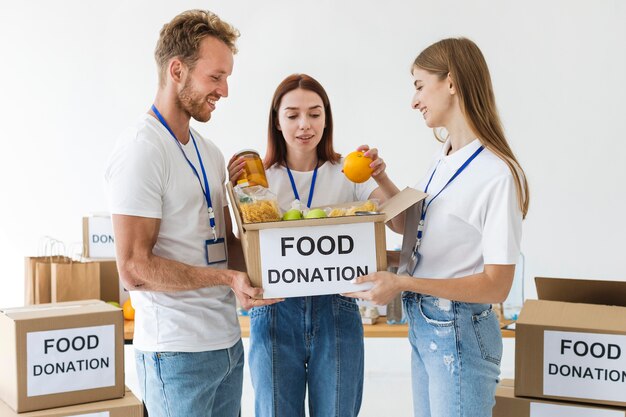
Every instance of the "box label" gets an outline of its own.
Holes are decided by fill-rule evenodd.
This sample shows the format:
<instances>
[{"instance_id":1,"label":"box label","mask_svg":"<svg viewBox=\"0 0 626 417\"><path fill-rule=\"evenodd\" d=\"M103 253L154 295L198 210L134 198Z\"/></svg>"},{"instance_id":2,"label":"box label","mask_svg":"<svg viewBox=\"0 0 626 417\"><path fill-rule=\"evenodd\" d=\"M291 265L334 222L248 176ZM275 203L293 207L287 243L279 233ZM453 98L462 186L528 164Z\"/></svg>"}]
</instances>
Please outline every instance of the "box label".
<instances>
[{"instance_id":1,"label":"box label","mask_svg":"<svg viewBox=\"0 0 626 417\"><path fill-rule=\"evenodd\" d=\"M605 410L594 408L582 407L578 407L563 405L530 402L530 417L624 417L624 411L609 410Z\"/></svg>"},{"instance_id":2,"label":"box label","mask_svg":"<svg viewBox=\"0 0 626 417\"><path fill-rule=\"evenodd\" d=\"M113 386L115 385L115 338L114 325L99 326L35 332L27 332L27 397Z\"/></svg>"},{"instance_id":3,"label":"box label","mask_svg":"<svg viewBox=\"0 0 626 417\"><path fill-rule=\"evenodd\" d=\"M626 400L626 336L620 335L554 331L545 330L544 338L543 393L547 395L608 401L622 402Z\"/></svg>"},{"instance_id":4,"label":"box label","mask_svg":"<svg viewBox=\"0 0 626 417\"><path fill-rule=\"evenodd\" d=\"M265 298L343 293L372 288L371 283L356 285L351 282L356 278L376 271L376 252L374 222L323 226L266 229L259 231L262 280Z\"/></svg>"},{"instance_id":5,"label":"box label","mask_svg":"<svg viewBox=\"0 0 626 417\"><path fill-rule=\"evenodd\" d=\"M115 252L113 232L111 217L95 216L91 216L87 218L88 220L88 231L87 236L88 242L84 242L89 248L88 253L90 258L115 258Z\"/></svg>"},{"instance_id":6,"label":"box label","mask_svg":"<svg viewBox=\"0 0 626 417\"><path fill-rule=\"evenodd\" d=\"M107 410L106 412L102 412L94 413L83 414L68 416L69 417L110 417L110 414Z\"/></svg>"}]
</instances>

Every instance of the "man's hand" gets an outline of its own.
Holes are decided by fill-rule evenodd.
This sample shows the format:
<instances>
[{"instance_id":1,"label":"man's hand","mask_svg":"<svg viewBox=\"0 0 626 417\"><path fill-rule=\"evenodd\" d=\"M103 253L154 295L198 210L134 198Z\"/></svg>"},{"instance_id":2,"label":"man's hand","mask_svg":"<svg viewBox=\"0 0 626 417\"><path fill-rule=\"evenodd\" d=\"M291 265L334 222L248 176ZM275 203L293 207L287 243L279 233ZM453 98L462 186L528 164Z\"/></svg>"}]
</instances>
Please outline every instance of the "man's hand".
<instances>
[{"instance_id":1,"label":"man's hand","mask_svg":"<svg viewBox=\"0 0 626 417\"><path fill-rule=\"evenodd\" d=\"M257 299L256 297L262 296L263 288L254 288L251 284L248 275L242 272L231 270L231 279L230 286L244 309L248 310L253 307L257 307L274 304L278 302L284 301L284 299Z\"/></svg>"},{"instance_id":2,"label":"man's hand","mask_svg":"<svg viewBox=\"0 0 626 417\"><path fill-rule=\"evenodd\" d=\"M385 271L380 271L371 274L359 277L353 282L356 284L360 284L368 282L374 283L374 287L366 291L361 291L345 294L344 295L349 297L358 298L370 301L377 305L387 305L398 293L402 291L401 284L401 278L395 274Z\"/></svg>"}]
</instances>

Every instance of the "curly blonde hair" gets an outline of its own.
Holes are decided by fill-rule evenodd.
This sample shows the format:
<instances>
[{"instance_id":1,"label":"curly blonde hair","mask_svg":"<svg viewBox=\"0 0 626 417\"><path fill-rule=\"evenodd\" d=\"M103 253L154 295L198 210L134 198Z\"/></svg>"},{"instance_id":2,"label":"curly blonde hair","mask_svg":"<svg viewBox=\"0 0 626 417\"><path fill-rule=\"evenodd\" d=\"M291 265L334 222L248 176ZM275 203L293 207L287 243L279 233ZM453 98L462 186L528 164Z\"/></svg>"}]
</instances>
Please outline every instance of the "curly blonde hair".
<instances>
[{"instance_id":1,"label":"curly blonde hair","mask_svg":"<svg viewBox=\"0 0 626 417\"><path fill-rule=\"evenodd\" d=\"M165 82L168 63L173 58L178 58L192 70L197 62L200 42L208 36L212 36L222 41L229 47L233 54L237 53L236 41L240 34L238 30L228 23L222 20L215 14L209 11L196 9L183 12L175 17L161 29L155 52L155 58L159 73L159 83L162 87Z\"/></svg>"}]
</instances>

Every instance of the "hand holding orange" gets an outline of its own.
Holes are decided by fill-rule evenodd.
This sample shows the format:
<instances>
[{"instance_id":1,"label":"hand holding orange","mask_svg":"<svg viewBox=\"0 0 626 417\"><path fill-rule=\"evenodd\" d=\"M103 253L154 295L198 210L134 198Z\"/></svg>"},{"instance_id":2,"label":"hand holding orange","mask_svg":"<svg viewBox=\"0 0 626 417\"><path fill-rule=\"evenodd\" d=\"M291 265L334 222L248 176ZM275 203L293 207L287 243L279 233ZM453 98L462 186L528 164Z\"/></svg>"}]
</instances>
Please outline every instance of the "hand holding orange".
<instances>
[{"instance_id":1,"label":"hand holding orange","mask_svg":"<svg viewBox=\"0 0 626 417\"><path fill-rule=\"evenodd\" d=\"M350 153L344 158L343 169L344 175L351 181L357 183L362 183L366 181L371 177L373 170L370 165L373 161L371 158L364 156L365 151L355 151Z\"/></svg>"},{"instance_id":2,"label":"hand holding orange","mask_svg":"<svg viewBox=\"0 0 626 417\"><path fill-rule=\"evenodd\" d=\"M135 314L135 310L132 305L131 300L129 297L122 305L123 315L126 320L134 320Z\"/></svg>"}]
</instances>

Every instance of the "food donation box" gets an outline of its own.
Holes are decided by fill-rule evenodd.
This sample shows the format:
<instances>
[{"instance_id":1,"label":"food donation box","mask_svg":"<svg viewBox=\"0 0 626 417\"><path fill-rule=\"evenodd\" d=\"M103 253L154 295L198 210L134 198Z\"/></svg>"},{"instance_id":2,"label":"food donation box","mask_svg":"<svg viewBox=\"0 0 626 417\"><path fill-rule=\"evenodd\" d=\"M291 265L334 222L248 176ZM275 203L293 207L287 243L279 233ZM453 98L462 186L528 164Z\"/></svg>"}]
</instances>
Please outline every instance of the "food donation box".
<instances>
[{"instance_id":1,"label":"food donation box","mask_svg":"<svg viewBox=\"0 0 626 417\"><path fill-rule=\"evenodd\" d=\"M375 214L255 223L243 223L230 185L228 191L238 228L248 272L253 285L264 289L263 298L277 298L345 293L372 288L370 283L354 285L354 280L360 276L387 269L385 223L409 208L421 203L427 195L414 189L407 188L380 206L380 212Z\"/></svg>"},{"instance_id":2,"label":"food donation box","mask_svg":"<svg viewBox=\"0 0 626 417\"><path fill-rule=\"evenodd\" d=\"M496 390L495 405L493 409L492 417L626 417L626 409L622 408L577 403L539 400L531 398L519 397L514 396L514 385L513 380L507 379L503 379L498 386Z\"/></svg>"},{"instance_id":3,"label":"food donation box","mask_svg":"<svg viewBox=\"0 0 626 417\"><path fill-rule=\"evenodd\" d=\"M516 325L516 362L515 395L611 405L626 407L626 282L536 278L539 300L528 300L524 305Z\"/></svg>"},{"instance_id":4,"label":"food donation box","mask_svg":"<svg viewBox=\"0 0 626 417\"><path fill-rule=\"evenodd\" d=\"M0 401L0 417L143 417L143 403L126 387L125 397L117 399L100 401L89 403L29 412L19 414Z\"/></svg>"},{"instance_id":5,"label":"food donation box","mask_svg":"<svg viewBox=\"0 0 626 417\"><path fill-rule=\"evenodd\" d=\"M0 398L15 411L20 412L38 410L122 397L124 393L123 317L120 309L98 300L36 305L24 308L3 309L0 313L0 365L4 375L0 380Z\"/></svg>"}]
</instances>

